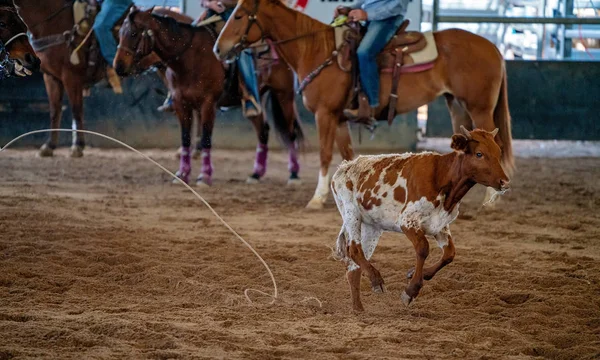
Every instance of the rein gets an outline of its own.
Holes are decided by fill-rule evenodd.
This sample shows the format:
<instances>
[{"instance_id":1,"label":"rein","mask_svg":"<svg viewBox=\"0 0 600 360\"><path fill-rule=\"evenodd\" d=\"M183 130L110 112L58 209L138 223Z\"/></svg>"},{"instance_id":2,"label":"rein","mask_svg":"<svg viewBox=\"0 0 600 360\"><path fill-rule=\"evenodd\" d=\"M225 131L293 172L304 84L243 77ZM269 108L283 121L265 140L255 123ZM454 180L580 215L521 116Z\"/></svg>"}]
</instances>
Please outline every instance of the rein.
<instances>
[{"instance_id":1,"label":"rein","mask_svg":"<svg viewBox=\"0 0 600 360\"><path fill-rule=\"evenodd\" d=\"M253 45L248 43L247 38L253 24L256 24L259 28L261 32L261 40L265 39L263 27L260 24L257 19L259 1L255 0L254 8L252 12L248 10L241 3L240 7L248 16L249 21L244 34L238 43L233 46L232 50L242 49L247 48L253 50L264 45L258 44ZM337 48L324 62L312 71L301 81L296 93L300 94L307 85L311 82L327 67L334 63L334 59L338 54ZM332 26L302 34L283 40L269 42L269 46L282 44L294 41L320 33L333 30ZM286 6L279 2L275 2L275 4L284 6Z\"/></svg>"},{"instance_id":2,"label":"rein","mask_svg":"<svg viewBox=\"0 0 600 360\"><path fill-rule=\"evenodd\" d=\"M144 29L142 32L142 37L139 42L135 45L136 51L126 46L119 44L117 48L122 49L134 57L134 60L138 61L151 53L155 48L158 43L155 36L153 29ZM164 63L167 63L179 59L181 55L182 55L190 49L193 43L193 40L195 35L193 31L191 33L190 39L186 45L184 45L183 50L179 51L178 50L178 54L170 58L162 59ZM138 49L144 39L149 39L150 43L149 49L152 50L146 54L142 54ZM136 21L131 21L131 25L135 25L136 32L139 27L135 22ZM153 18L163 18L165 17L155 16L153 14ZM172 20L174 21L178 24L177 20ZM162 27L163 24L159 22ZM209 34L212 36L209 30ZM160 44L163 48L162 44Z\"/></svg>"}]
</instances>

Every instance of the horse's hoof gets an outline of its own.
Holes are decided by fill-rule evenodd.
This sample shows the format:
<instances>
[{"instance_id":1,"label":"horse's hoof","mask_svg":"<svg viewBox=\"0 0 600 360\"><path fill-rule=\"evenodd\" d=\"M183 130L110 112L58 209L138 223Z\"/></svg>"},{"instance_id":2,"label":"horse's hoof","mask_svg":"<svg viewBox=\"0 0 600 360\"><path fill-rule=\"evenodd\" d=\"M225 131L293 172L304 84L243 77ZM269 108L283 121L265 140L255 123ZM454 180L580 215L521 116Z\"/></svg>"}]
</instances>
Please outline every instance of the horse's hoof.
<instances>
[{"instance_id":1,"label":"horse's hoof","mask_svg":"<svg viewBox=\"0 0 600 360\"><path fill-rule=\"evenodd\" d=\"M201 187L208 187L212 186L212 178L205 175L202 175L198 177L196 181L196 186Z\"/></svg>"},{"instance_id":2,"label":"horse's hoof","mask_svg":"<svg viewBox=\"0 0 600 360\"><path fill-rule=\"evenodd\" d=\"M39 156L42 157L52 157L53 155L53 149L47 144L43 144L40 149L39 152Z\"/></svg>"},{"instance_id":3,"label":"horse's hoof","mask_svg":"<svg viewBox=\"0 0 600 360\"><path fill-rule=\"evenodd\" d=\"M287 185L290 186L297 186L302 185L302 180L298 178L293 178L295 179L290 178L289 180L288 178Z\"/></svg>"},{"instance_id":4,"label":"horse's hoof","mask_svg":"<svg viewBox=\"0 0 600 360\"><path fill-rule=\"evenodd\" d=\"M254 174L250 176L246 179L246 184L254 185L255 184L259 184L260 182L260 178L255 174Z\"/></svg>"},{"instance_id":5,"label":"horse's hoof","mask_svg":"<svg viewBox=\"0 0 600 360\"><path fill-rule=\"evenodd\" d=\"M311 201L307 204L306 208L312 210L320 210L324 208L324 204L323 203L320 199L316 198L314 198L310 200Z\"/></svg>"},{"instance_id":6,"label":"horse's hoof","mask_svg":"<svg viewBox=\"0 0 600 360\"><path fill-rule=\"evenodd\" d=\"M409 306L413 299L413 298L409 296L406 292L407 291L403 291L401 295L401 300L403 304L407 307Z\"/></svg>"},{"instance_id":7,"label":"horse's hoof","mask_svg":"<svg viewBox=\"0 0 600 360\"><path fill-rule=\"evenodd\" d=\"M412 276L413 278L415 272L415 268L414 267L410 269L409 269L406 275L406 276L408 280L412 279Z\"/></svg>"},{"instance_id":8,"label":"horse's hoof","mask_svg":"<svg viewBox=\"0 0 600 360\"><path fill-rule=\"evenodd\" d=\"M211 185L200 179L196 181L196 186L200 188L209 188Z\"/></svg>"},{"instance_id":9,"label":"horse's hoof","mask_svg":"<svg viewBox=\"0 0 600 360\"><path fill-rule=\"evenodd\" d=\"M74 158L78 158L83 157L83 148L79 146L75 145L74 144L71 148L70 157Z\"/></svg>"},{"instance_id":10,"label":"horse's hoof","mask_svg":"<svg viewBox=\"0 0 600 360\"><path fill-rule=\"evenodd\" d=\"M185 184L189 184L189 173L183 173L179 170L178 170L175 175L178 176L176 177L185 183ZM172 180L172 184L181 184L180 180L174 179Z\"/></svg>"}]
</instances>

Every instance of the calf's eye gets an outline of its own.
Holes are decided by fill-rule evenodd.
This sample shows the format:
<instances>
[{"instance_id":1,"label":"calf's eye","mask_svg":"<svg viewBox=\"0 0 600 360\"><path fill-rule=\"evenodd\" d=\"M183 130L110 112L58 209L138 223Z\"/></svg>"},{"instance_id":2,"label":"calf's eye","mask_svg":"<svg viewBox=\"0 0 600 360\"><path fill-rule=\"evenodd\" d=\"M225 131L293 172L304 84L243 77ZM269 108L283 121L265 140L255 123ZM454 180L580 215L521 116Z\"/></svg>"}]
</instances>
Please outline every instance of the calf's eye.
<instances>
[{"instance_id":1,"label":"calf's eye","mask_svg":"<svg viewBox=\"0 0 600 360\"><path fill-rule=\"evenodd\" d=\"M477 152L479 153L476 153L476 155L478 158L482 158L483 154L481 152Z\"/></svg>"}]
</instances>

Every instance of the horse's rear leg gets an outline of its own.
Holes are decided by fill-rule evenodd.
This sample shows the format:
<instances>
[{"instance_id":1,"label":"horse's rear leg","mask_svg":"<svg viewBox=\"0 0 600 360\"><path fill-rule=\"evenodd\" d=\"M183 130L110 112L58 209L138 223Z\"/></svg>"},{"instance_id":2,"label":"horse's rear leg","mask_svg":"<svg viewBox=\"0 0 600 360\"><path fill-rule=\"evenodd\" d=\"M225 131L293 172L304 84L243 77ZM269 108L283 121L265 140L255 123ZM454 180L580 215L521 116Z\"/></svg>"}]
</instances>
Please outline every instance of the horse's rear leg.
<instances>
[{"instance_id":1,"label":"horse's rear leg","mask_svg":"<svg viewBox=\"0 0 600 360\"><path fill-rule=\"evenodd\" d=\"M68 80L65 85L65 89L70 102L73 116L72 125L72 130L84 130L83 119L83 85L77 81L68 82ZM85 146L85 137L83 133L79 132L73 132L72 135L71 157L82 157Z\"/></svg>"},{"instance_id":2,"label":"horse's rear leg","mask_svg":"<svg viewBox=\"0 0 600 360\"><path fill-rule=\"evenodd\" d=\"M48 74L44 73L44 81L49 100L51 121L50 126L51 129L55 129L59 128L62 115L62 101L64 89L63 85L59 79ZM53 156L53 151L56 147L58 143L58 132L51 132L47 141L40 147L39 155L43 157Z\"/></svg>"},{"instance_id":3,"label":"horse's rear leg","mask_svg":"<svg viewBox=\"0 0 600 360\"><path fill-rule=\"evenodd\" d=\"M329 193L330 180L329 169L332 159L333 145L336 135L338 121L338 117L326 109L316 111L316 121L318 130L320 147L320 161L321 163L317 187L313 196L306 208L315 209L322 209Z\"/></svg>"},{"instance_id":4,"label":"horse's rear leg","mask_svg":"<svg viewBox=\"0 0 600 360\"><path fill-rule=\"evenodd\" d=\"M192 159L196 159L200 158L202 151L202 132L203 134L202 125L202 116L200 112L198 111L194 111L194 121L196 124L196 144L194 149L192 152Z\"/></svg>"},{"instance_id":5,"label":"horse's rear leg","mask_svg":"<svg viewBox=\"0 0 600 360\"><path fill-rule=\"evenodd\" d=\"M174 102L174 109L180 124L181 136L180 165L176 175L187 184L189 182L189 178L191 171L191 155L190 151L191 143L191 131L193 115L193 109L187 104L182 104L180 100L179 101ZM178 183L175 179L174 184Z\"/></svg>"},{"instance_id":6,"label":"horse's rear leg","mask_svg":"<svg viewBox=\"0 0 600 360\"><path fill-rule=\"evenodd\" d=\"M211 158L212 138L212 134L214 126L216 111L214 102L206 99L201 106L200 111L200 116L202 120L202 136L200 141L201 147L201 162L202 160L201 172L196 181L197 186L212 186L212 180L213 168Z\"/></svg>"},{"instance_id":7,"label":"horse's rear leg","mask_svg":"<svg viewBox=\"0 0 600 360\"><path fill-rule=\"evenodd\" d=\"M251 174L246 181L249 184L254 184L259 182L260 178L262 178L266 172L267 166L268 149L269 131L269 125L264 119L263 115L253 116L249 118L255 130L258 141L252 176Z\"/></svg>"},{"instance_id":8,"label":"horse's rear leg","mask_svg":"<svg viewBox=\"0 0 600 360\"><path fill-rule=\"evenodd\" d=\"M465 108L461 105L455 97L447 93L445 96L448 109L450 113L453 129L454 134L460 134L460 125L464 126L466 129L471 130L473 129L473 124L471 119Z\"/></svg>"},{"instance_id":9,"label":"horse's rear leg","mask_svg":"<svg viewBox=\"0 0 600 360\"><path fill-rule=\"evenodd\" d=\"M287 125L287 134L282 134L282 136L286 136L288 140L288 170L290 174L287 185L300 185L302 182L299 176L300 166L298 158L298 147L302 137L302 131L298 124L298 113L295 107L295 95L290 85L290 88L283 91L274 91L274 97L271 101L277 101L281 110L281 115Z\"/></svg>"}]
</instances>

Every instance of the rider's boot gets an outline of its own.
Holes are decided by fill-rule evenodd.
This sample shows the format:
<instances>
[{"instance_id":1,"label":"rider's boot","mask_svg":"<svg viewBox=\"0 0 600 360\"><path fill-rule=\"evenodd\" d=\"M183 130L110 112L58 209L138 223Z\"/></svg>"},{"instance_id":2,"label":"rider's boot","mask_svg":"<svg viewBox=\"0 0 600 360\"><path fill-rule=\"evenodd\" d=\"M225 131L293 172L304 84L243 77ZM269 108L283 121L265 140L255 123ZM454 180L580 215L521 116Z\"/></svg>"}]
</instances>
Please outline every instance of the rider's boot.
<instances>
[{"instance_id":1,"label":"rider's boot","mask_svg":"<svg viewBox=\"0 0 600 360\"><path fill-rule=\"evenodd\" d=\"M358 101L359 105L357 109L344 109L343 114L349 119L347 120L358 122L363 124L371 131L375 129L377 122L375 118L376 108L370 106L366 95L361 93L358 97Z\"/></svg>"},{"instance_id":2,"label":"rider's boot","mask_svg":"<svg viewBox=\"0 0 600 360\"><path fill-rule=\"evenodd\" d=\"M106 69L108 80L115 94L122 94L123 90L121 84L120 78L117 74L113 67L109 66L107 66L107 71Z\"/></svg>"},{"instance_id":3,"label":"rider's boot","mask_svg":"<svg viewBox=\"0 0 600 360\"><path fill-rule=\"evenodd\" d=\"M173 112L173 102L171 93L169 92L163 104L157 108L158 111L165 112Z\"/></svg>"}]
</instances>

